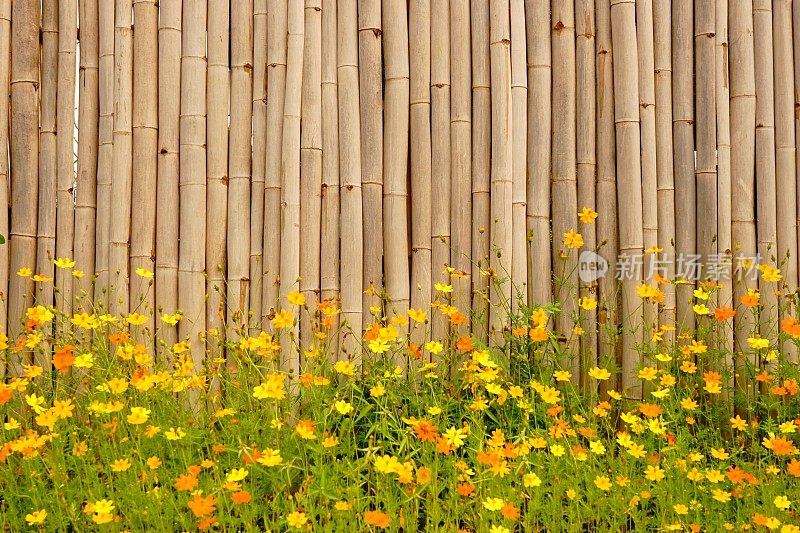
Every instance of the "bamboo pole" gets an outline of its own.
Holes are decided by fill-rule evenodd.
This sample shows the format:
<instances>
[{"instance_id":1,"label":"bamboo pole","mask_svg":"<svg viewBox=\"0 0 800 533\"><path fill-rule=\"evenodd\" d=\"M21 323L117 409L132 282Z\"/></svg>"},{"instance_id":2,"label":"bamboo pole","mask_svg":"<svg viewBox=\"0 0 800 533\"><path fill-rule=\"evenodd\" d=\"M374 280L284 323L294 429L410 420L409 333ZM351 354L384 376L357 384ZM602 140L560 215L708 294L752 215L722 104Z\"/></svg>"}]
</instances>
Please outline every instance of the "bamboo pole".
<instances>
[{"instance_id":1,"label":"bamboo pole","mask_svg":"<svg viewBox=\"0 0 800 533\"><path fill-rule=\"evenodd\" d=\"M409 139L409 76L407 8L405 0L388 0L383 3L382 16L384 43L384 95L384 133L383 158L384 164L383 221L385 287L396 314L403 315L408 310L410 297L409 276L407 213L408 192L407 179Z\"/></svg>"},{"instance_id":2,"label":"bamboo pole","mask_svg":"<svg viewBox=\"0 0 800 533\"><path fill-rule=\"evenodd\" d=\"M755 88L752 2L744 0L731 0L729 4L730 77L731 155L732 206L731 214L732 238L735 253L734 266L737 270L734 285L734 301L738 304L748 288L758 288L741 265L741 259L754 258L756 253L755 198L755 111L756 101ZM753 333L754 318L747 308L740 306L734 319L735 383L738 389L752 391L752 381L746 377L745 351L750 351L746 339Z\"/></svg>"},{"instance_id":3,"label":"bamboo pole","mask_svg":"<svg viewBox=\"0 0 800 533\"><path fill-rule=\"evenodd\" d=\"M427 308L432 300L432 150L430 81L431 77L431 0L412 0L409 4L409 47L410 83L409 87L410 109L410 141L411 213L411 306L415 308ZM420 345L424 339L425 332L424 328L415 328L411 339Z\"/></svg>"},{"instance_id":4,"label":"bamboo pole","mask_svg":"<svg viewBox=\"0 0 800 533\"><path fill-rule=\"evenodd\" d=\"M8 153L9 131L9 97L0 98L0 233L5 237L9 237L9 157ZM2 0L0 4L0 86L9 88L10 77L11 25L11 0ZM7 333L8 318L9 260L9 244L0 247L0 311L0 332ZM0 365L0 380L5 375L5 360Z\"/></svg>"},{"instance_id":5,"label":"bamboo pole","mask_svg":"<svg viewBox=\"0 0 800 533\"><path fill-rule=\"evenodd\" d=\"M673 168L673 145L672 94L671 5L666 2L656 2L653 7L655 92L656 149L657 197L658 205L657 214L658 236L659 259L667 259L665 267L659 274L671 281L675 278L676 255L675 244L675 190ZM659 311L659 325L675 326L676 301L675 286L671 283L660 286L665 295ZM665 338L674 340L674 331L668 331Z\"/></svg>"},{"instance_id":6,"label":"bamboo pole","mask_svg":"<svg viewBox=\"0 0 800 533\"><path fill-rule=\"evenodd\" d=\"M301 140L300 124L301 114L301 98L303 83L304 31L304 4L298 1L290 3L288 13L287 64L281 168L281 233L280 286L281 308L285 303L285 297L291 290L296 290L300 271L301 248L300 235L300 162ZM294 348L288 336L284 335L281 340L281 367L284 372L292 373L294 377L299 376L300 362L299 351ZM296 337L298 330L295 325L292 331Z\"/></svg>"},{"instance_id":7,"label":"bamboo pole","mask_svg":"<svg viewBox=\"0 0 800 533\"><path fill-rule=\"evenodd\" d=\"M41 26L41 104L39 120L39 169L37 243L35 271L50 279L55 278L55 268L53 262L56 257L57 187L58 164L57 153L57 102L58 68L58 4L56 0L42 1ZM54 286L52 282L37 285L36 301L44 305L52 305L54 301Z\"/></svg>"},{"instance_id":8,"label":"bamboo pole","mask_svg":"<svg viewBox=\"0 0 800 533\"><path fill-rule=\"evenodd\" d=\"M616 260L619 250L618 246L616 180L616 152L613 57L609 0L597 0L595 8L597 35L597 61L596 65L597 83L596 101L597 117L597 186L596 195L598 216L596 234L601 255L608 263L608 272L599 279L598 296L598 363L616 360L620 346L618 333L619 310L618 287L616 276Z\"/></svg>"},{"instance_id":9,"label":"bamboo pole","mask_svg":"<svg viewBox=\"0 0 800 533\"><path fill-rule=\"evenodd\" d=\"M511 0L510 7L511 71L513 165L512 174L512 234L511 289L513 309L518 310L520 305L527 305L528 297L527 210L527 122L528 92L527 49L525 7L525 0Z\"/></svg>"},{"instance_id":10,"label":"bamboo pole","mask_svg":"<svg viewBox=\"0 0 800 533\"><path fill-rule=\"evenodd\" d=\"M39 135L38 131L39 71L40 52L39 31L41 16L39 0L16 0L11 5L11 49L16 52L11 56L10 85L11 110L10 127L11 202L12 206L10 226L10 270L8 315L9 319L9 336L14 339L22 330L21 319L33 300L33 283L30 277L23 277L15 274L21 267L31 268L36 262L38 171ZM8 375L22 376L22 363L28 363L28 353L20 352L8 358ZM5 375L4 369L0 367L0 375Z\"/></svg>"},{"instance_id":11,"label":"bamboo pole","mask_svg":"<svg viewBox=\"0 0 800 533\"><path fill-rule=\"evenodd\" d=\"M491 137L491 173L490 234L491 238L490 267L496 275L507 279L512 274L513 256L513 202L514 146L513 142L511 48L510 5L508 0L493 0L490 4L490 29ZM504 307L511 304L511 284L507 281L501 285L489 288L491 303L489 317L490 333L497 338L501 338L506 312Z\"/></svg>"},{"instance_id":12,"label":"bamboo pole","mask_svg":"<svg viewBox=\"0 0 800 533\"><path fill-rule=\"evenodd\" d=\"M490 191L491 159L491 101L490 24L489 3L482 0L472 0L471 14L472 34L472 115L472 251L471 255L473 291L471 306L477 317L473 324L473 331L479 340L487 340L489 317L489 302L488 293L490 282L487 276L481 272L487 270L490 251L491 208Z\"/></svg>"},{"instance_id":13,"label":"bamboo pole","mask_svg":"<svg viewBox=\"0 0 800 533\"><path fill-rule=\"evenodd\" d=\"M322 34L322 0L306 0L305 11L305 42L302 63L302 90L300 164L301 177L300 182L300 289L309 303L316 302L320 295L321 209L323 160L322 145L322 77ZM303 313L301 317L301 341L304 346L310 346L313 340L313 327L311 323L311 313Z\"/></svg>"},{"instance_id":14,"label":"bamboo pole","mask_svg":"<svg viewBox=\"0 0 800 533\"><path fill-rule=\"evenodd\" d=\"M596 180L597 172L596 149L596 102L595 89L596 83L595 60L595 15L594 0L580 0L576 5L576 123L577 201L578 209L589 208L596 211ZM580 340L580 359L581 369L597 365L597 319L596 310L581 310L583 334ZM595 224L580 224L580 231L583 237L585 249L594 251L597 247L596 230ZM592 282L586 283L581 280L580 291L580 298L595 298L597 291ZM584 379L584 385L588 385L589 381Z\"/></svg>"},{"instance_id":15,"label":"bamboo pole","mask_svg":"<svg viewBox=\"0 0 800 533\"><path fill-rule=\"evenodd\" d=\"M60 0L58 19L58 68L56 154L57 163L56 226L56 257L72 258L74 254L74 206L73 193L75 177L74 139L75 117L76 65L77 13L77 0ZM73 298L71 270L57 268L55 276L55 286L59 293L56 302L57 307L67 314L71 314Z\"/></svg>"},{"instance_id":16,"label":"bamboo pole","mask_svg":"<svg viewBox=\"0 0 800 533\"><path fill-rule=\"evenodd\" d=\"M265 172L265 188L263 236L263 271L261 305L256 324L261 324L263 317L268 316L277 304L281 253L281 173L284 106L286 92L288 4L282 0L270 0L268 9L267 76L268 81L267 94L267 136ZM251 300L251 309L256 312L255 302Z\"/></svg>"},{"instance_id":17,"label":"bamboo pole","mask_svg":"<svg viewBox=\"0 0 800 533\"><path fill-rule=\"evenodd\" d=\"M207 223L205 246L206 295L205 306L206 327L210 329L223 327L226 315L226 262L229 171L228 167L229 155L229 118L231 94L229 57L230 53L230 38L239 36L230 33L230 3L226 0L208 0L206 104L207 117L206 136L206 202L206 220L214 223ZM241 8L242 1L237 2Z\"/></svg>"},{"instance_id":18,"label":"bamboo pole","mask_svg":"<svg viewBox=\"0 0 800 533\"><path fill-rule=\"evenodd\" d=\"M471 269L471 231L472 209L471 182L472 165L471 152L472 117L471 112L471 90L470 37L471 33L469 0L450 0L450 23L451 113L450 120L451 134L450 151L451 173L451 199L450 206L451 228L451 263L456 270L468 274ZM472 280L461 279L454 284L453 303L462 312L466 312L470 306Z\"/></svg>"},{"instance_id":19,"label":"bamboo pole","mask_svg":"<svg viewBox=\"0 0 800 533\"><path fill-rule=\"evenodd\" d=\"M755 60L754 67L756 87L756 124L755 128L756 150L756 209L759 263L776 265L781 254L777 251L777 197L776 184L774 71L773 59L772 0L754 0L753 5L753 36ZM767 336L778 331L778 304L774 283L766 282L762 279L760 285L762 307L759 316L760 335Z\"/></svg>"},{"instance_id":20,"label":"bamboo pole","mask_svg":"<svg viewBox=\"0 0 800 533\"><path fill-rule=\"evenodd\" d=\"M141 269L151 272L155 272L157 183L158 167L158 48L158 0L133 0L133 10L136 26L133 38L133 108L132 123L133 147L131 205L136 207L131 209L130 266L131 272ZM135 275L131 282L130 298L131 304L148 317L147 328L155 331L155 289L148 279Z\"/></svg>"},{"instance_id":21,"label":"bamboo pole","mask_svg":"<svg viewBox=\"0 0 800 533\"><path fill-rule=\"evenodd\" d=\"M321 236L321 257L320 286L322 299L338 302L340 298L340 281L339 270L340 266L339 181L339 130L338 107L337 56L337 0L322 0L321 58L322 164ZM328 346L331 359L335 360L338 356L339 335L331 335ZM331 329L338 332L338 314Z\"/></svg>"},{"instance_id":22,"label":"bamboo pole","mask_svg":"<svg viewBox=\"0 0 800 533\"><path fill-rule=\"evenodd\" d=\"M785 280L780 284L783 294L789 295L797 289L798 281L797 257L798 253L797 232L797 202L795 128L793 115L795 86L793 69L792 26L792 1L780 0L773 3L773 24L775 103L776 191L781 191L777 196L777 257ZM797 360L797 348L792 342L786 342L781 346L791 360Z\"/></svg>"},{"instance_id":23,"label":"bamboo pole","mask_svg":"<svg viewBox=\"0 0 800 533\"><path fill-rule=\"evenodd\" d=\"M638 64L636 42L636 19L635 2L628 0L611 0L610 5L612 36L615 51L614 66L615 117L617 147L617 190L618 202L626 207L619 210L619 242L620 254L630 257L640 256L643 250L642 193L640 158L640 131L638 77ZM631 398L641 398L642 386L637 376L639 357L636 347L642 339L642 311L636 290L639 280L624 278L622 290L623 333L622 346L622 389L625 396Z\"/></svg>"},{"instance_id":24,"label":"bamboo pole","mask_svg":"<svg viewBox=\"0 0 800 533\"><path fill-rule=\"evenodd\" d=\"M695 172L697 203L695 218L697 222L697 251L705 265L717 252L717 195L716 141L715 70L712 66L715 60L715 5L711 2L697 2L695 7L694 45L695 49L695 78L696 138L696 167ZM703 279L708 275L703 272Z\"/></svg>"},{"instance_id":25,"label":"bamboo pole","mask_svg":"<svg viewBox=\"0 0 800 533\"><path fill-rule=\"evenodd\" d=\"M99 32L99 96L97 200L95 269L97 273L94 299L100 305L108 311L110 298L109 252L110 248L111 190L112 178L113 148L114 108L114 3L109 1L98 2Z\"/></svg>"},{"instance_id":26,"label":"bamboo pole","mask_svg":"<svg viewBox=\"0 0 800 533\"><path fill-rule=\"evenodd\" d=\"M693 125L694 121L693 97L693 15L692 2L688 0L678 0L672 4L672 29L673 107L673 145L675 192L675 212L676 228L675 233L677 260L677 277L691 277L692 273L684 267L696 252L695 212L696 204L694 137ZM678 327L682 330L690 331L694 329L695 320L692 304L693 279L676 287L676 318Z\"/></svg>"},{"instance_id":27,"label":"bamboo pole","mask_svg":"<svg viewBox=\"0 0 800 533\"><path fill-rule=\"evenodd\" d=\"M529 269L529 302L536 305L542 305L552 301L552 276L550 222L551 119L552 87L550 10L548 2L541 0L526 0L526 21L528 64L528 78L530 90L527 109L527 222Z\"/></svg>"},{"instance_id":28,"label":"bamboo pole","mask_svg":"<svg viewBox=\"0 0 800 533\"><path fill-rule=\"evenodd\" d=\"M638 57L639 110L641 134L641 159L643 242L644 249L649 249L658 245L658 194L657 171L657 150L655 78L654 23L653 4L652 0L641 0L636 2L637 49ZM643 331L644 335L658 327L658 304L643 302ZM653 282L649 277L656 258L653 254L646 254L643 263L642 281Z\"/></svg>"},{"instance_id":29,"label":"bamboo pole","mask_svg":"<svg viewBox=\"0 0 800 533\"><path fill-rule=\"evenodd\" d=\"M206 206L206 121L206 75L207 71L206 40L207 6L205 0L184 0L182 16L183 23L181 55L180 142L180 200L178 291L178 305L185 317L179 322L179 337L191 341L191 352L195 366L201 369L205 350L197 335L205 330L205 284Z\"/></svg>"},{"instance_id":30,"label":"bamboo pole","mask_svg":"<svg viewBox=\"0 0 800 533\"><path fill-rule=\"evenodd\" d=\"M575 63L575 16L573 3L565 0L553 1L552 24L552 52L553 64L561 67L553 70L552 109L552 155L551 178L552 210L552 253L556 300L562 302L561 310L555 319L556 332L560 337L571 341L565 350L572 357L573 381L579 378L579 360L575 356L577 345L572 333L573 321L577 308L575 296L577 292L577 250L568 251L563 244L563 235L577 228L576 123L576 72L572 67Z\"/></svg>"},{"instance_id":31,"label":"bamboo pole","mask_svg":"<svg viewBox=\"0 0 800 533\"><path fill-rule=\"evenodd\" d=\"M158 99L159 103L158 116L159 129L158 134L158 171L156 209L156 268L155 273L156 307L160 313L174 314L178 307L179 216L179 182L180 166L179 153L182 35L182 0L160 0L159 35ZM166 324L160 324L160 335L169 346L177 342L177 328Z\"/></svg>"},{"instance_id":32,"label":"bamboo pole","mask_svg":"<svg viewBox=\"0 0 800 533\"><path fill-rule=\"evenodd\" d=\"M431 215L432 219L431 248L431 283L450 281L442 275L446 265L450 265L451 237L450 207L451 201L451 109L451 81L450 10L450 0L431 0L431 79L430 93L431 103L431 190ZM437 339L445 339L449 331L449 322L443 313L433 313L431 320L431 337Z\"/></svg>"},{"instance_id":33,"label":"bamboo pole","mask_svg":"<svg viewBox=\"0 0 800 533\"><path fill-rule=\"evenodd\" d=\"M113 312L125 314L129 311L129 248L131 224L132 148L132 76L133 72L132 41L132 0L116 0L115 6L114 67L114 112L111 204L109 266L111 286L110 308Z\"/></svg>"},{"instance_id":34,"label":"bamboo pole","mask_svg":"<svg viewBox=\"0 0 800 533\"><path fill-rule=\"evenodd\" d=\"M98 0L79 0L80 47L80 75L77 180L77 192L75 210L75 249L74 256L77 268L85 273L84 277L74 280L74 293L82 298L84 305L92 301L92 279L95 268L95 239L98 149L99 87L99 66ZM83 309L88 311L88 305Z\"/></svg>"},{"instance_id":35,"label":"bamboo pole","mask_svg":"<svg viewBox=\"0 0 800 533\"><path fill-rule=\"evenodd\" d=\"M383 44L382 15L382 0L358 0L358 34L359 62L358 66L360 98L362 111L360 119L363 210L366 215L363 219L364 242L363 289L368 289L371 285L380 290L384 285L383 272L384 241L383 214L383 156L384 152L383 81L382 48ZM365 325L372 321L370 307L383 304L366 292L363 296L363 318Z\"/></svg>"},{"instance_id":36,"label":"bamboo pole","mask_svg":"<svg viewBox=\"0 0 800 533\"><path fill-rule=\"evenodd\" d=\"M728 37L728 0L716 0L715 9L715 90L717 140L717 189L718 193L717 206L718 219L717 238L717 246L720 260L724 259L730 265L733 248L731 230L731 161L730 116L729 46ZM722 285L717 298L718 306L735 307L732 299L732 274L729 267L720 272L719 280ZM726 325L718 336L720 348L725 355L725 367L733 370L733 328ZM732 376L729 385L733 385Z\"/></svg>"},{"instance_id":37,"label":"bamboo pole","mask_svg":"<svg viewBox=\"0 0 800 533\"><path fill-rule=\"evenodd\" d=\"M339 150L341 225L341 257L345 258L340 274L342 313L350 331L346 331L342 339L342 350L337 354L340 359L352 358L356 362L360 362L360 345L362 326L363 229L360 139L358 76L358 21L356 0L338 0L337 34L338 44L337 62L339 129Z\"/></svg>"},{"instance_id":38,"label":"bamboo pole","mask_svg":"<svg viewBox=\"0 0 800 533\"><path fill-rule=\"evenodd\" d=\"M267 35L268 21L267 0L255 0L253 20L253 115L252 178L250 190L250 237L249 270L246 277L249 282L249 299L241 306L242 322L249 325L251 335L257 335L260 330L261 301L263 285L263 257L265 178L266 157L267 85ZM252 314L260 320L251 321ZM240 291L245 282L240 282Z\"/></svg>"},{"instance_id":39,"label":"bamboo pole","mask_svg":"<svg viewBox=\"0 0 800 533\"><path fill-rule=\"evenodd\" d=\"M261 98L264 88L265 56L263 26L260 30L260 41L257 46L260 70L258 84L254 84L254 0L231 3L231 79L230 102L230 139L227 228L227 273L226 302L228 326L231 330L242 329L245 333L248 322L250 250L251 226L250 200L251 192L251 164L255 166L255 158L251 159L251 149L255 152L255 145L250 146L254 129L256 108L260 129L256 129L256 137L261 136L259 148L262 177L264 157L260 150L263 146L263 100L256 102L254 98L254 89ZM263 200L263 191L254 186L255 194ZM263 25L263 16L259 14L259 23Z\"/></svg>"}]
</instances>

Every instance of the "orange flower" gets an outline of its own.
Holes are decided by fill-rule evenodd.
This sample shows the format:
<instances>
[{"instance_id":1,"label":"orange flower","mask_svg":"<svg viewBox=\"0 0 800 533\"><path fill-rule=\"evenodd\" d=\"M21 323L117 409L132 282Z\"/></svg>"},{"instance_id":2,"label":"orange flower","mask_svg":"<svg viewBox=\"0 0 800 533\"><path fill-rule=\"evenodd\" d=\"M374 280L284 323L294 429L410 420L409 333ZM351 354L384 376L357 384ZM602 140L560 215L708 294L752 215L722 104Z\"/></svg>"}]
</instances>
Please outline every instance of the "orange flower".
<instances>
[{"instance_id":1,"label":"orange flower","mask_svg":"<svg viewBox=\"0 0 800 533\"><path fill-rule=\"evenodd\" d=\"M66 345L54 353L53 364L58 371L65 374L75 361L74 353L75 347L71 345Z\"/></svg>"},{"instance_id":2,"label":"orange flower","mask_svg":"<svg viewBox=\"0 0 800 533\"><path fill-rule=\"evenodd\" d=\"M743 482L746 478L746 473L737 466L732 466L734 467L730 467L727 473L727 476L730 481L735 484L739 484Z\"/></svg>"},{"instance_id":3,"label":"orange flower","mask_svg":"<svg viewBox=\"0 0 800 533\"><path fill-rule=\"evenodd\" d=\"M544 341L548 339L548 334L547 330L543 327L538 327L530 329L529 335L532 341L536 342L540 342Z\"/></svg>"},{"instance_id":4,"label":"orange flower","mask_svg":"<svg viewBox=\"0 0 800 533\"><path fill-rule=\"evenodd\" d=\"M662 410L659 405L642 403L639 408L640 411L644 416L652 418L658 417L662 412Z\"/></svg>"},{"instance_id":5,"label":"orange flower","mask_svg":"<svg viewBox=\"0 0 800 533\"><path fill-rule=\"evenodd\" d=\"M782 331L795 338L800 337L800 324L798 324L795 318L789 315L787 315L781 322L781 327Z\"/></svg>"},{"instance_id":6,"label":"orange flower","mask_svg":"<svg viewBox=\"0 0 800 533\"><path fill-rule=\"evenodd\" d=\"M471 483L465 482L457 485L456 489L459 494L464 497L468 497L474 493L475 487Z\"/></svg>"},{"instance_id":7,"label":"orange flower","mask_svg":"<svg viewBox=\"0 0 800 533\"><path fill-rule=\"evenodd\" d=\"M196 477L192 475L181 475L176 478L175 483L175 488L180 491L190 491L198 485L198 481Z\"/></svg>"},{"instance_id":8,"label":"orange flower","mask_svg":"<svg viewBox=\"0 0 800 533\"><path fill-rule=\"evenodd\" d=\"M198 476L201 471L201 467L197 465L190 465L187 470L190 475L195 477Z\"/></svg>"},{"instance_id":9,"label":"orange flower","mask_svg":"<svg viewBox=\"0 0 800 533\"><path fill-rule=\"evenodd\" d=\"M473 339L469 336L463 336L458 339L456 346L460 352L464 353L468 352L474 349L473 344Z\"/></svg>"},{"instance_id":10,"label":"orange flower","mask_svg":"<svg viewBox=\"0 0 800 533\"><path fill-rule=\"evenodd\" d=\"M371 341L377 339L379 335L380 329L380 324L374 322L365 332L364 337L366 341Z\"/></svg>"},{"instance_id":11,"label":"orange flower","mask_svg":"<svg viewBox=\"0 0 800 533\"><path fill-rule=\"evenodd\" d=\"M413 427L415 433L418 439L419 439L423 442L434 442L438 436L438 427L428 420L423 418L418 421Z\"/></svg>"},{"instance_id":12,"label":"orange flower","mask_svg":"<svg viewBox=\"0 0 800 533\"><path fill-rule=\"evenodd\" d=\"M766 438L764 439L763 443L766 448L772 450L776 455L780 456L791 455L797 451L792 441L782 436L776 436L778 437Z\"/></svg>"},{"instance_id":13,"label":"orange flower","mask_svg":"<svg viewBox=\"0 0 800 533\"><path fill-rule=\"evenodd\" d=\"M215 516L208 516L210 517L204 519L198 523L198 529L200 530L204 530L208 529L217 522L217 520Z\"/></svg>"},{"instance_id":14,"label":"orange flower","mask_svg":"<svg viewBox=\"0 0 800 533\"><path fill-rule=\"evenodd\" d=\"M719 307L715 308L714 313L716 320L720 321L724 321L734 317L736 312L733 308L722 306L724 307Z\"/></svg>"},{"instance_id":15,"label":"orange flower","mask_svg":"<svg viewBox=\"0 0 800 533\"><path fill-rule=\"evenodd\" d=\"M203 497L197 492L192 499L187 504L195 516L200 517L213 513L216 509L215 505L218 501L213 496Z\"/></svg>"},{"instance_id":16,"label":"orange flower","mask_svg":"<svg viewBox=\"0 0 800 533\"><path fill-rule=\"evenodd\" d=\"M504 506L500 510L501 514L508 520L516 521L520 516L520 508L516 507L510 502L506 502Z\"/></svg>"},{"instance_id":17,"label":"orange flower","mask_svg":"<svg viewBox=\"0 0 800 533\"><path fill-rule=\"evenodd\" d=\"M238 505L242 505L248 503L253 499L250 493L246 491L237 491L231 495L232 501Z\"/></svg>"},{"instance_id":18,"label":"orange flower","mask_svg":"<svg viewBox=\"0 0 800 533\"><path fill-rule=\"evenodd\" d=\"M390 525L391 521L391 517L387 514L377 510L373 510L371 511L367 511L364 515L365 522L369 525L372 525L382 529L386 528Z\"/></svg>"},{"instance_id":19,"label":"orange flower","mask_svg":"<svg viewBox=\"0 0 800 533\"><path fill-rule=\"evenodd\" d=\"M436 442L436 449L438 453L445 455L449 455L451 453L452 449L445 438L439 435Z\"/></svg>"},{"instance_id":20,"label":"orange flower","mask_svg":"<svg viewBox=\"0 0 800 533\"><path fill-rule=\"evenodd\" d=\"M752 294L748 294L741 296L741 303L748 307L755 307L759 305L760 297L757 292Z\"/></svg>"},{"instance_id":21,"label":"orange flower","mask_svg":"<svg viewBox=\"0 0 800 533\"><path fill-rule=\"evenodd\" d=\"M7 403L13 396L13 389L5 387L4 385L0 384L0 405Z\"/></svg>"},{"instance_id":22,"label":"orange flower","mask_svg":"<svg viewBox=\"0 0 800 533\"><path fill-rule=\"evenodd\" d=\"M796 459L792 459L787 465L787 473L795 477L800 478L800 462Z\"/></svg>"},{"instance_id":23,"label":"orange flower","mask_svg":"<svg viewBox=\"0 0 800 533\"><path fill-rule=\"evenodd\" d=\"M706 382L710 382L721 383L722 379L722 375L717 372L713 371L708 371L710 372L705 372L703 375L704 379Z\"/></svg>"},{"instance_id":24,"label":"orange flower","mask_svg":"<svg viewBox=\"0 0 800 533\"><path fill-rule=\"evenodd\" d=\"M117 331L109 336L110 342L115 346L123 343L127 343L129 339L129 333L121 331Z\"/></svg>"},{"instance_id":25,"label":"orange flower","mask_svg":"<svg viewBox=\"0 0 800 533\"><path fill-rule=\"evenodd\" d=\"M416 360L420 359L422 355L421 347L418 344L414 343L410 343L408 349L410 355Z\"/></svg>"},{"instance_id":26,"label":"orange flower","mask_svg":"<svg viewBox=\"0 0 800 533\"><path fill-rule=\"evenodd\" d=\"M459 325L464 324L467 322L467 317L463 313L456 311L451 317L450 315L450 320L451 324L455 325Z\"/></svg>"}]
</instances>

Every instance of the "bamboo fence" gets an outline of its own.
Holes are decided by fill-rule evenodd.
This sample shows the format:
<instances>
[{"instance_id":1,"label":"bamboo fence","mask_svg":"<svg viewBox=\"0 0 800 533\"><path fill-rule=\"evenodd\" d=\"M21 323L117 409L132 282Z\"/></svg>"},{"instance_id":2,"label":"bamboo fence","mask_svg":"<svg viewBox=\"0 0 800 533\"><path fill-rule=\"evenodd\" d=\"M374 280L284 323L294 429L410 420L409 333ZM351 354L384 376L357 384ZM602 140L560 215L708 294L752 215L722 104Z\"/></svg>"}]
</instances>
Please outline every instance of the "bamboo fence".
<instances>
[{"instance_id":1,"label":"bamboo fence","mask_svg":"<svg viewBox=\"0 0 800 533\"><path fill-rule=\"evenodd\" d=\"M717 278L724 286L707 305L737 308L733 326L715 339L739 372L753 327L770 336L790 311L798 282L798 106L800 74L800 7L788 0L640 0L0 0L0 81L9 91L0 104L0 201L8 206L0 216L0 329L15 342L33 300L69 313L96 309L143 313L168 343L189 340L195 364L205 363L207 329L227 327L229 335L258 334L295 290L303 293L312 312L323 297L342 306L335 323L347 326L337 358L361 358L360 337L374 317L406 312L410 307L427 310L434 337L470 332L479 341L502 336L506 310L561 302L552 329L564 349L579 356L563 362L581 385L588 367L615 361L622 369L620 386L632 397L643 395L636 345L659 328L670 339L714 319L695 316L693 292L711 274L710 260L729 266ZM657 284L654 274L685 279L681 284L661 284L663 301L641 303L641 284ZM596 252L607 263L605 276L585 278L580 252ZM782 278L777 286L750 271L745 257L780 268ZM430 301L473 312L472 325L453 325ZM17 376L30 354L10 351L0 373ZM756 317L741 307L741 297L759 288L765 309ZM314 348L313 321L305 317L294 330L304 349ZM281 361L285 370L298 372L303 351ZM55 260L72 258L83 276L55 266ZM177 327L162 323L158 317L182 311ZM572 249L563 240L574 230L584 243ZM798 352L788 342L780 347L794 360ZM587 223L584 209L600 215Z\"/></svg>"}]
</instances>

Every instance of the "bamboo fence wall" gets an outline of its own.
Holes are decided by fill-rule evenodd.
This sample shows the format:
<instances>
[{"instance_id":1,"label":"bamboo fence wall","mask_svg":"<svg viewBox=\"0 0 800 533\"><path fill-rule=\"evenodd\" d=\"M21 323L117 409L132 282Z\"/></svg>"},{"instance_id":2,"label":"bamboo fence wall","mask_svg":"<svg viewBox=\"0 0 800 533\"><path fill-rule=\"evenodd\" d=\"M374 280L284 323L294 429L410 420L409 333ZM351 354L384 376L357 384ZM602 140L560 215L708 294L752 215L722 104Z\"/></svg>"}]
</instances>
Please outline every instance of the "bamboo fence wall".
<instances>
[{"instance_id":1,"label":"bamboo fence wall","mask_svg":"<svg viewBox=\"0 0 800 533\"><path fill-rule=\"evenodd\" d=\"M656 323L693 326L692 284L666 285L662 304L641 304L635 279L615 280L616 257L658 247L666 254L755 255L783 269L785 298L798 283L797 108L800 102L800 3L789 0L81 0L0 0L0 83L9 91L0 101L0 205L0 231L9 241L0 247L0 325L13 339L33 298L67 312L80 311L81 294L116 312L184 312L185 318L166 340L191 337L223 323L256 332L292 289L312 299L340 298L343 319L358 333L378 301L367 289L386 290L396 312L428 305L447 264L471 277L454 284L453 304L485 315L471 327L482 340L502 323L496 304L563 303L554 329L569 339L578 302L566 292L598 299L599 308L584 313L584 336L570 345L581 353L583 368L618 352L625 388L638 390L636 345ZM578 277L576 249L564 260L563 233L580 231L586 250L596 250L610 262L608 275L588 284ZM734 307L754 282L728 280L713 305ZM729 348L743 348L754 318L742 311L735 316L737 331L719 340ZM777 327L776 292L762 290L761 334ZM53 267L58 257L74 258L84 278ZM596 224L580 223L578 213L584 206L600 212ZM24 267L55 281L49 285L15 274ZM449 323L434 315L433 334L446 335ZM356 338L345 338L341 354L355 354ZM152 285L134 274L138 268L155 272ZM509 280L496 291L485 272ZM193 341L194 357L203 358L203 344ZM613 338L621 323L624 332L615 348ZM304 321L299 335L308 340L309 326ZM298 369L294 358L284 368Z\"/></svg>"}]
</instances>

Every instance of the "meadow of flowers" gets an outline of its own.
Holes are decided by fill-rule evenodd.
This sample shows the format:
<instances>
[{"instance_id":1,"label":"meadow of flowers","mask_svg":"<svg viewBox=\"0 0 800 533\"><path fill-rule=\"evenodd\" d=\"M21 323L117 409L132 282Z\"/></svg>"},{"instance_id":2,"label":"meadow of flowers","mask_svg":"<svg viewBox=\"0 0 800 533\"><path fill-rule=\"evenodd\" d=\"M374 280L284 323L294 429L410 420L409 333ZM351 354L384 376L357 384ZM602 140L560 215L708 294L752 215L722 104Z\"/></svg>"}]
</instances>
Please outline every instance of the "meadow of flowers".
<instances>
[{"instance_id":1,"label":"meadow of flowers","mask_svg":"<svg viewBox=\"0 0 800 533\"><path fill-rule=\"evenodd\" d=\"M523 308L508 317L508 327L485 343L470 335L470 321L482 319L451 305L449 294L464 275L447 268L431 307L397 314L375 294L374 321L363 334L357 360L337 348L348 330L335 301L312 302L296 291L257 336L212 329L205 334L206 365L194 365L187 339L168 346L159 332L186 318L179 314L159 314L155 331L146 330L147 315L136 312L117 317L85 301L71 317L52 307L35 305L26 312L24 333L14 340L0 335L4 355L28 358L22 374L0 384L0 521L3 531L459 531L500 533L514 531L761 531L800 532L800 402L800 372L779 347L800 338L800 325L787 313L772 338L752 334L746 359L761 361L743 373L753 386L733 388L715 334L731 326L734 313L757 312L761 301L755 291L734 308L707 308L719 286L705 283L694 292L699 327L687 332L663 326L646 334L638 376L644 383L645 399L633 401L614 387L620 370L614 360L602 360L586 370L587 379L578 387L564 361L570 357L550 328L557 306ZM281 372L280 351L302 352L301 373L295 376ZM451 323L447 338L431 338L431 318L442 315ZM314 327L312 341L300 345L295 324L305 315ZM642 286L643 306L660 295L659 286ZM579 314L595 308L597 301L587 295L579 301ZM75 269L73 261L59 260L57 267ZM141 270L136 273L147 283L153 273ZM17 275L36 275L24 268Z\"/></svg>"}]
</instances>

